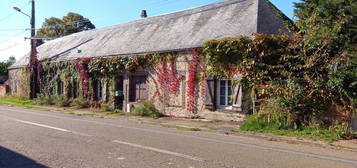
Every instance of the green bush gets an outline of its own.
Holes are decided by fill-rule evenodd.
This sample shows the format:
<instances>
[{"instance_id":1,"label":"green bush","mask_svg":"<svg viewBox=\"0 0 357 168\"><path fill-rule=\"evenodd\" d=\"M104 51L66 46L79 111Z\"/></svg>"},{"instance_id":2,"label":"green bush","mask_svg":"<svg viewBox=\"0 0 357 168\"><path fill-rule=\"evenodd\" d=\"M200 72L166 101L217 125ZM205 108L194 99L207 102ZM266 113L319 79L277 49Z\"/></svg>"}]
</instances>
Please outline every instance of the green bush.
<instances>
[{"instance_id":1,"label":"green bush","mask_svg":"<svg viewBox=\"0 0 357 168\"><path fill-rule=\"evenodd\" d=\"M40 105L54 105L54 103L55 101L53 96L50 96L38 95L36 99L34 100L35 104Z\"/></svg>"},{"instance_id":2,"label":"green bush","mask_svg":"<svg viewBox=\"0 0 357 168\"><path fill-rule=\"evenodd\" d=\"M105 103L104 103L100 105L102 111L107 111L105 112L112 111L112 109L110 105Z\"/></svg>"},{"instance_id":3,"label":"green bush","mask_svg":"<svg viewBox=\"0 0 357 168\"><path fill-rule=\"evenodd\" d=\"M70 104L68 99L64 96L62 95L58 95L60 96L55 96L54 98L54 102L56 106L61 107L66 107L70 105L68 104Z\"/></svg>"},{"instance_id":4,"label":"green bush","mask_svg":"<svg viewBox=\"0 0 357 168\"><path fill-rule=\"evenodd\" d=\"M84 108L88 106L88 102L86 100L80 99L74 99L70 105L75 108L78 109Z\"/></svg>"},{"instance_id":5,"label":"green bush","mask_svg":"<svg viewBox=\"0 0 357 168\"><path fill-rule=\"evenodd\" d=\"M140 101L138 105L130 112L131 115L140 116L150 117L157 118L158 118L165 116L156 109L154 104L150 102L146 101Z\"/></svg>"}]
</instances>

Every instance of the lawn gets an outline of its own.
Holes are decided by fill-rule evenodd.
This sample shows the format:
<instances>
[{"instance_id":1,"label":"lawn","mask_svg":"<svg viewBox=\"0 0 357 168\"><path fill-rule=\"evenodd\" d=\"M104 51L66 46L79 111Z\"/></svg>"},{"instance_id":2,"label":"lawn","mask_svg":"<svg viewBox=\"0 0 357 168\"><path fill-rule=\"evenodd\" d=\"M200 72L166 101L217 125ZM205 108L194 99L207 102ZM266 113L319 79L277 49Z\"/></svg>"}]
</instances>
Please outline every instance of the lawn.
<instances>
[{"instance_id":1,"label":"lawn","mask_svg":"<svg viewBox=\"0 0 357 168\"><path fill-rule=\"evenodd\" d=\"M33 108L33 105L35 105L35 102L32 100L28 100L27 98L23 97L17 97L7 96L5 97L0 97L0 105L18 106L20 107L29 108Z\"/></svg>"}]
</instances>

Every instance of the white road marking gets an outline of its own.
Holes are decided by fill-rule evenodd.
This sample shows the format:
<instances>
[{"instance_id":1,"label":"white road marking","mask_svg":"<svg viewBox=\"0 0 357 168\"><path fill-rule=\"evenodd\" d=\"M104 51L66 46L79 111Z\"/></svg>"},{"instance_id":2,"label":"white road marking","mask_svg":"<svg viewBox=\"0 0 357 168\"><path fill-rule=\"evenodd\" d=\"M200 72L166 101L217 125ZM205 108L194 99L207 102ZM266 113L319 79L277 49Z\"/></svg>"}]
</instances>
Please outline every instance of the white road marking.
<instances>
[{"instance_id":1,"label":"white road marking","mask_svg":"<svg viewBox=\"0 0 357 168\"><path fill-rule=\"evenodd\" d=\"M200 158L179 153L169 151L161 149L145 146L137 144L135 144L127 142L117 140L113 140L114 143L117 143L130 146L144 149L149 150L156 152L163 153L163 154L167 154L183 158L192 160L202 162L204 162L204 160Z\"/></svg>"},{"instance_id":2,"label":"white road marking","mask_svg":"<svg viewBox=\"0 0 357 168\"><path fill-rule=\"evenodd\" d=\"M46 128L53 129L58 131L67 132L72 132L70 131L65 129L54 127L41 124L31 122L27 121L19 120L20 119L15 119L15 121L31 125L33 125Z\"/></svg>"},{"instance_id":3,"label":"white road marking","mask_svg":"<svg viewBox=\"0 0 357 168\"><path fill-rule=\"evenodd\" d=\"M117 160L125 160L127 158L123 157L118 157Z\"/></svg>"},{"instance_id":4,"label":"white road marking","mask_svg":"<svg viewBox=\"0 0 357 168\"><path fill-rule=\"evenodd\" d=\"M63 132L66 132L74 134L83 136L90 137L91 135L86 134L72 131L65 129L55 127L42 124L32 122L16 119L12 119L18 122L20 122L26 124L32 125L45 128L51 129Z\"/></svg>"}]
</instances>

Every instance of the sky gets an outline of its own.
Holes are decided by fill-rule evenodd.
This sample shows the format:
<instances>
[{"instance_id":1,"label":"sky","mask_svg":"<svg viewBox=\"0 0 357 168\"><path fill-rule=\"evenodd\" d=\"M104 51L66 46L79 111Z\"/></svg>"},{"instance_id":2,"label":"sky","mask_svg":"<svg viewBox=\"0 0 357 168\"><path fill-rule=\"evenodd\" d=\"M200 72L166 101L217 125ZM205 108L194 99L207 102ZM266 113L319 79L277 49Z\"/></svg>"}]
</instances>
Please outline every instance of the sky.
<instances>
[{"instance_id":1,"label":"sky","mask_svg":"<svg viewBox=\"0 0 357 168\"><path fill-rule=\"evenodd\" d=\"M91 20L92 23L98 28L135 20L140 18L140 13L143 9L147 10L149 16L154 16L186 9L220 1L222 0L35 0L36 4L36 28L40 28L45 19L51 17L56 17L61 18L69 12L73 12L78 13ZM26 16L12 9L14 7L19 7L24 13L31 14L31 7L30 0L0 0L0 61L7 60L9 56L14 56L18 59L30 51L30 40L24 40L24 37L29 37L30 19ZM293 20L293 11L294 9L293 2L297 2L300 0L269 0L285 14Z\"/></svg>"}]
</instances>

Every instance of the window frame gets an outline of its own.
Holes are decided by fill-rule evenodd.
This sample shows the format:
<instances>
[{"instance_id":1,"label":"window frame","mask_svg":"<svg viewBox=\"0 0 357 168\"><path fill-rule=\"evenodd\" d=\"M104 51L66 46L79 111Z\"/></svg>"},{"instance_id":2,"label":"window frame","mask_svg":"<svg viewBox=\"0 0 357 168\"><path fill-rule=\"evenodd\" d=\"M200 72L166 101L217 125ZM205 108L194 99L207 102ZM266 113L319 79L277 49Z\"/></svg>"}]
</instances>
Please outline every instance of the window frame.
<instances>
[{"instance_id":1,"label":"window frame","mask_svg":"<svg viewBox=\"0 0 357 168\"><path fill-rule=\"evenodd\" d=\"M221 80L217 80L217 96L216 101L218 109L221 109L232 110L233 108L233 85L232 80L226 79L219 79ZM225 95L224 93L225 99L225 103L223 106L221 103L221 88L222 90L221 83L223 81L225 81ZM232 102L231 104L229 103L229 96L231 96L231 100ZM228 93L229 87L231 88L231 94ZM231 83L230 87L228 84L230 80Z\"/></svg>"}]
</instances>

